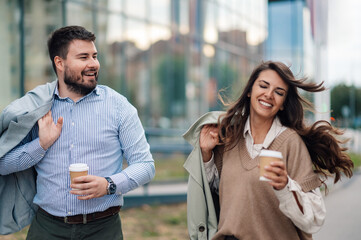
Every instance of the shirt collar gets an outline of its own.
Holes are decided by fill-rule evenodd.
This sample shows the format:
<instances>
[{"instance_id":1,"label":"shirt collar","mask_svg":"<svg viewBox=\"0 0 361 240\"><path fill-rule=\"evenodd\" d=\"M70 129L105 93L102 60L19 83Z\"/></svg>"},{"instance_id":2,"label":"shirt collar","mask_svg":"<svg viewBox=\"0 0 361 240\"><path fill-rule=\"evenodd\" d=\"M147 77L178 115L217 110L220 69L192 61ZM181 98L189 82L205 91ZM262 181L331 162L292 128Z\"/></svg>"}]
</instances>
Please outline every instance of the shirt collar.
<instances>
[{"instance_id":1,"label":"shirt collar","mask_svg":"<svg viewBox=\"0 0 361 240\"><path fill-rule=\"evenodd\" d=\"M248 115L247 121L246 121L243 134L244 138L246 138L247 134L251 135L250 122L250 118Z\"/></svg>"},{"instance_id":2,"label":"shirt collar","mask_svg":"<svg viewBox=\"0 0 361 240\"><path fill-rule=\"evenodd\" d=\"M263 148L268 148L277 136L281 133L286 129L281 123L278 117L275 117L275 118L270 129L267 134L263 144Z\"/></svg>"},{"instance_id":3,"label":"shirt collar","mask_svg":"<svg viewBox=\"0 0 361 240\"><path fill-rule=\"evenodd\" d=\"M278 117L276 116L273 121L272 125L266 136L264 141L262 145L262 148L268 148L275 138L286 129L286 127L282 125ZM243 134L244 138L250 137L252 139L252 143L254 142L253 139L251 132L250 123L250 117L248 116L244 129L244 133Z\"/></svg>"},{"instance_id":4,"label":"shirt collar","mask_svg":"<svg viewBox=\"0 0 361 240\"><path fill-rule=\"evenodd\" d=\"M98 84L93 91L88 94L84 96L77 101L79 101L85 98L86 98L94 93L95 95L100 96L100 87L99 89ZM67 99L68 97L65 98L61 97L60 97L58 88L58 84L57 84L54 91L54 96L55 96L59 99Z\"/></svg>"}]
</instances>

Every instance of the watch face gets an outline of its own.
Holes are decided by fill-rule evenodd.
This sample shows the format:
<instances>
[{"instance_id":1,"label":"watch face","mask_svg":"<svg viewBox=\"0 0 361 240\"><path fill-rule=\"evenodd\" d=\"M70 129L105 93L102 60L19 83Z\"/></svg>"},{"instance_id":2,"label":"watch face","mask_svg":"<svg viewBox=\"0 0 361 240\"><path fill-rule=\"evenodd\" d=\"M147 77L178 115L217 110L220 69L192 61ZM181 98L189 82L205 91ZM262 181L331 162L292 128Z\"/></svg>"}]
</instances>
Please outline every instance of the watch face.
<instances>
[{"instance_id":1,"label":"watch face","mask_svg":"<svg viewBox=\"0 0 361 240\"><path fill-rule=\"evenodd\" d=\"M116 186L112 180L111 178L107 177L104 178L109 182L109 184L107 189L107 193L110 194L114 194L116 191Z\"/></svg>"},{"instance_id":2,"label":"watch face","mask_svg":"<svg viewBox=\"0 0 361 240\"><path fill-rule=\"evenodd\" d=\"M114 194L116 191L116 185L113 183L111 183L109 187L109 190L110 194Z\"/></svg>"}]
</instances>

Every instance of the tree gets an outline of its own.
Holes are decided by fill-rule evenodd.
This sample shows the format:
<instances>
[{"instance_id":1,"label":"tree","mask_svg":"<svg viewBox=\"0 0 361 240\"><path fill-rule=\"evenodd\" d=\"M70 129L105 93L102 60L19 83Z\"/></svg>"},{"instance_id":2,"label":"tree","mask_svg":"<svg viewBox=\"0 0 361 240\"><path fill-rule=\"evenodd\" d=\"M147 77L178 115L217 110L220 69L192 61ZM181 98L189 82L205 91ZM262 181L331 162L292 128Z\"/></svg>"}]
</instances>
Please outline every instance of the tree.
<instances>
[{"instance_id":1,"label":"tree","mask_svg":"<svg viewBox=\"0 0 361 240\"><path fill-rule=\"evenodd\" d=\"M359 106L361 106L361 88L356 88L353 84L352 86L348 86L343 83L341 83L332 88L331 93L331 116L338 120L342 119L343 120L350 120L352 127L360 127L359 119L361 119L361 110Z\"/></svg>"},{"instance_id":2,"label":"tree","mask_svg":"<svg viewBox=\"0 0 361 240\"><path fill-rule=\"evenodd\" d=\"M157 72L158 79L160 84L161 92L161 99L163 99L161 108L163 113L165 117L171 118L175 116L181 116L185 114L185 85L186 81L185 76L185 61L184 56L176 56L172 55L164 58L160 63Z\"/></svg>"},{"instance_id":3,"label":"tree","mask_svg":"<svg viewBox=\"0 0 361 240\"><path fill-rule=\"evenodd\" d=\"M213 62L209 67L209 74L211 79L215 79L217 84L217 91L223 91L222 97L223 96L225 96L230 99L234 98L234 96L233 96L239 89L235 88L235 85L236 81L240 81L238 72L230 65L226 63L217 63L217 65L216 66ZM215 106L211 106L211 110L223 110L223 106L219 105Z\"/></svg>"}]
</instances>

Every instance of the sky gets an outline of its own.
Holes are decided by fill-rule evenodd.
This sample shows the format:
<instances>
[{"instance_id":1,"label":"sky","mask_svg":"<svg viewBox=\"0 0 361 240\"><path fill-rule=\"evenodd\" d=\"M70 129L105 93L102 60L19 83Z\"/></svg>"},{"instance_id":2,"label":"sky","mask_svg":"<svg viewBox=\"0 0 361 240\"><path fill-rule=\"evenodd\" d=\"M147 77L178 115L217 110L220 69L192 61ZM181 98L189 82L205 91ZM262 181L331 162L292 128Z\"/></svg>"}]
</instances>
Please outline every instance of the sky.
<instances>
[{"instance_id":1,"label":"sky","mask_svg":"<svg viewBox=\"0 0 361 240\"><path fill-rule=\"evenodd\" d=\"M328 31L328 78L332 86L343 82L348 85L354 84L361 87L361 7L361 0L329 0Z\"/></svg>"}]
</instances>

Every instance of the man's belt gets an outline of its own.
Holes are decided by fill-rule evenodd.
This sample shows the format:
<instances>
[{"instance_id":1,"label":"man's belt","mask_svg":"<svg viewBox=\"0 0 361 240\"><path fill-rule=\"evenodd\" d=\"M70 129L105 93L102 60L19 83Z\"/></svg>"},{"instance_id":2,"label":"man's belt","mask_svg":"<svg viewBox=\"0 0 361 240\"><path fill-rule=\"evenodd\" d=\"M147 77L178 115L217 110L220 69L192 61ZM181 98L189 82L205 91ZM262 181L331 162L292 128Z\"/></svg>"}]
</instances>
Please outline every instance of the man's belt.
<instances>
[{"instance_id":1,"label":"man's belt","mask_svg":"<svg viewBox=\"0 0 361 240\"><path fill-rule=\"evenodd\" d=\"M111 207L102 212L96 212L88 214L81 214L72 216L62 217L55 216L47 212L43 209L39 207L39 211L46 214L54 219L59 220L65 223L72 224L81 224L79 223L85 224L89 222L107 217L115 215L119 213L121 207L119 206L114 206L116 207Z\"/></svg>"}]
</instances>

